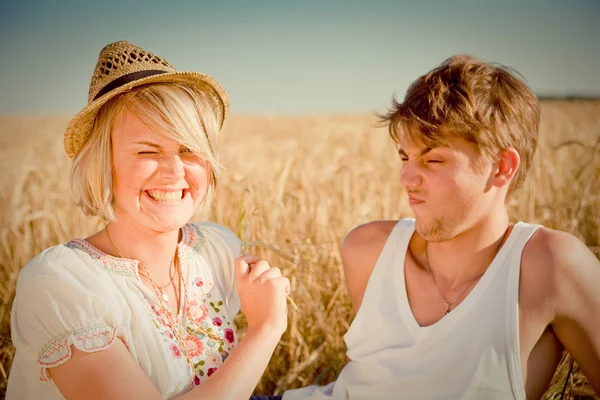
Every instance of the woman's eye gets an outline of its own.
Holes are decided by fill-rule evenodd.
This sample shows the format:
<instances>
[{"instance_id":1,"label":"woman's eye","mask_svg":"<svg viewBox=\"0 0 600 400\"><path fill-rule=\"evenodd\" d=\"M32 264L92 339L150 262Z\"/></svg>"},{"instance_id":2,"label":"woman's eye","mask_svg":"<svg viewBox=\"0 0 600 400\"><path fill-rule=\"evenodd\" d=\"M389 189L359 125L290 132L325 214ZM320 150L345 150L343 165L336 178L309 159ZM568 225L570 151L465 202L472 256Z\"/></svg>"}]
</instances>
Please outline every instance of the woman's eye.
<instances>
[{"instance_id":1,"label":"woman's eye","mask_svg":"<svg viewBox=\"0 0 600 400\"><path fill-rule=\"evenodd\" d=\"M184 153L192 153L192 150L191 150L187 148L185 148L181 149L181 152Z\"/></svg>"},{"instance_id":2,"label":"woman's eye","mask_svg":"<svg viewBox=\"0 0 600 400\"><path fill-rule=\"evenodd\" d=\"M442 163L442 161L440 160L429 160L426 162L431 163Z\"/></svg>"},{"instance_id":3,"label":"woman's eye","mask_svg":"<svg viewBox=\"0 0 600 400\"><path fill-rule=\"evenodd\" d=\"M405 162L408 161L408 157L400 157L401 161Z\"/></svg>"},{"instance_id":4,"label":"woman's eye","mask_svg":"<svg viewBox=\"0 0 600 400\"><path fill-rule=\"evenodd\" d=\"M137 153L140 155L145 155L152 154L156 154L156 152L150 151L142 151Z\"/></svg>"}]
</instances>

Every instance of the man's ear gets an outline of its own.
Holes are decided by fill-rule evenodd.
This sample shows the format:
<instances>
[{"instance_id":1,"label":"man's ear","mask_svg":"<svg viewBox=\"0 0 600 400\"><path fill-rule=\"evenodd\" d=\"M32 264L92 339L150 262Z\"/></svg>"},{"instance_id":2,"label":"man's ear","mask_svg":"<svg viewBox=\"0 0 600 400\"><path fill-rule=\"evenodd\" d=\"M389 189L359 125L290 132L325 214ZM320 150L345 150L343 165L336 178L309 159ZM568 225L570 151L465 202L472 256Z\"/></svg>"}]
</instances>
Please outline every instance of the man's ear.
<instances>
[{"instance_id":1,"label":"man's ear","mask_svg":"<svg viewBox=\"0 0 600 400\"><path fill-rule=\"evenodd\" d=\"M517 171L520 165L520 156L516 149L508 147L501 152L497 162L495 165L495 169L493 178L493 185L499 187L509 185Z\"/></svg>"}]
</instances>

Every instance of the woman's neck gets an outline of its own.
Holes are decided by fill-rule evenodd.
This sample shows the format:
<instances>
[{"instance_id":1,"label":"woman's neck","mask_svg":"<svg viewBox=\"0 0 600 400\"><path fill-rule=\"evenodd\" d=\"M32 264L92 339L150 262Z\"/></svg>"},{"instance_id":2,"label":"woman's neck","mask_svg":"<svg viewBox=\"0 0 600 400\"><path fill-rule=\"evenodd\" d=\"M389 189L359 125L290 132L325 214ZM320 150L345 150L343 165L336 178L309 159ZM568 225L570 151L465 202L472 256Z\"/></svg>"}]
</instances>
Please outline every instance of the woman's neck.
<instances>
[{"instance_id":1,"label":"woman's neck","mask_svg":"<svg viewBox=\"0 0 600 400\"><path fill-rule=\"evenodd\" d=\"M178 241L180 240L180 229L167 232L158 232L123 221L115 221L108 224L99 234L104 234L110 253L115 256L133 259L143 262L153 277L162 281L168 276L176 249Z\"/></svg>"}]
</instances>

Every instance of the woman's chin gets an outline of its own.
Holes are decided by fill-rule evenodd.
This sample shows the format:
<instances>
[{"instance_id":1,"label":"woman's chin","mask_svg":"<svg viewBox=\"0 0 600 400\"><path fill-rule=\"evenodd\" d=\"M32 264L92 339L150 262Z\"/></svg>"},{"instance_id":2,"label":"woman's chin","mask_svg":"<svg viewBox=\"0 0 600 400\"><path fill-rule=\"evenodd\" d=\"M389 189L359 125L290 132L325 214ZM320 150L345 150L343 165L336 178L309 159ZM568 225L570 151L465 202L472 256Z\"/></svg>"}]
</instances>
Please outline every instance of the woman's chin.
<instances>
[{"instance_id":1,"label":"woman's chin","mask_svg":"<svg viewBox=\"0 0 600 400\"><path fill-rule=\"evenodd\" d=\"M170 230L178 229L185 225L193 217L195 209L191 196L189 194L182 199L176 202L159 202L147 197L140 203L140 210L144 219L149 219L152 226L163 229Z\"/></svg>"},{"instance_id":2,"label":"woman's chin","mask_svg":"<svg viewBox=\"0 0 600 400\"><path fill-rule=\"evenodd\" d=\"M169 212L154 212L150 213L146 212L141 215L138 221L140 225L145 226L156 232L167 232L179 229L188 223L193 216L193 212L183 212L183 210L172 210Z\"/></svg>"},{"instance_id":3,"label":"woman's chin","mask_svg":"<svg viewBox=\"0 0 600 400\"><path fill-rule=\"evenodd\" d=\"M162 216L155 219L154 224L157 228L161 228L166 231L175 230L179 229L188 223L192 216L186 214L185 216L181 215L173 216L175 215L167 216Z\"/></svg>"}]
</instances>

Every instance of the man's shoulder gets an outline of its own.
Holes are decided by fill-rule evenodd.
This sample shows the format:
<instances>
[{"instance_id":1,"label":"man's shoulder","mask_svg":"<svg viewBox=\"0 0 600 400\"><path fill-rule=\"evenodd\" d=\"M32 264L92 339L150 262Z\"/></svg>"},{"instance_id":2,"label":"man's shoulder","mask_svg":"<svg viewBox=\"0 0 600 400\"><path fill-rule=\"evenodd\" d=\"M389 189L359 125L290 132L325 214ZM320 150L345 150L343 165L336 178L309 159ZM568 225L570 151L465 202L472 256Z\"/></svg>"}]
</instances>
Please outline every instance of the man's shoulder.
<instances>
[{"instance_id":1,"label":"man's shoulder","mask_svg":"<svg viewBox=\"0 0 600 400\"><path fill-rule=\"evenodd\" d=\"M398 220L381 220L377 221L374 221L357 226L348 233L344 239L342 245L342 253L353 253L358 252L362 253L367 252L379 252L387 240L392 231L399 222Z\"/></svg>"},{"instance_id":2,"label":"man's shoulder","mask_svg":"<svg viewBox=\"0 0 600 400\"><path fill-rule=\"evenodd\" d=\"M395 227L402 223L411 223L411 220L379 220L360 225L350 231L344 239L342 244L341 251L344 268L346 271L358 268L369 271L373 268L385 244Z\"/></svg>"},{"instance_id":3,"label":"man's shoulder","mask_svg":"<svg viewBox=\"0 0 600 400\"><path fill-rule=\"evenodd\" d=\"M359 226L350 231L343 241L341 251L346 283L353 306L354 311L357 312L362 302L366 287L376 263L383 248L390 235L399 222L394 220L387 220L385 221L374 221Z\"/></svg>"},{"instance_id":4,"label":"man's shoulder","mask_svg":"<svg viewBox=\"0 0 600 400\"><path fill-rule=\"evenodd\" d=\"M540 299L550 300L555 297L564 297L566 293L570 293L584 285L584 281L596 278L599 261L583 242L572 234L562 231L541 227L535 233L524 248L521 265L521 288L520 292L522 296L532 295Z\"/></svg>"},{"instance_id":5,"label":"man's shoulder","mask_svg":"<svg viewBox=\"0 0 600 400\"><path fill-rule=\"evenodd\" d=\"M575 264L583 258L587 258L591 253L584 243L575 236L567 232L552 229L544 227L540 227L531 238L525 247L523 254L522 265L527 267L542 268L548 273L553 272L564 272L565 268L569 269Z\"/></svg>"}]
</instances>

